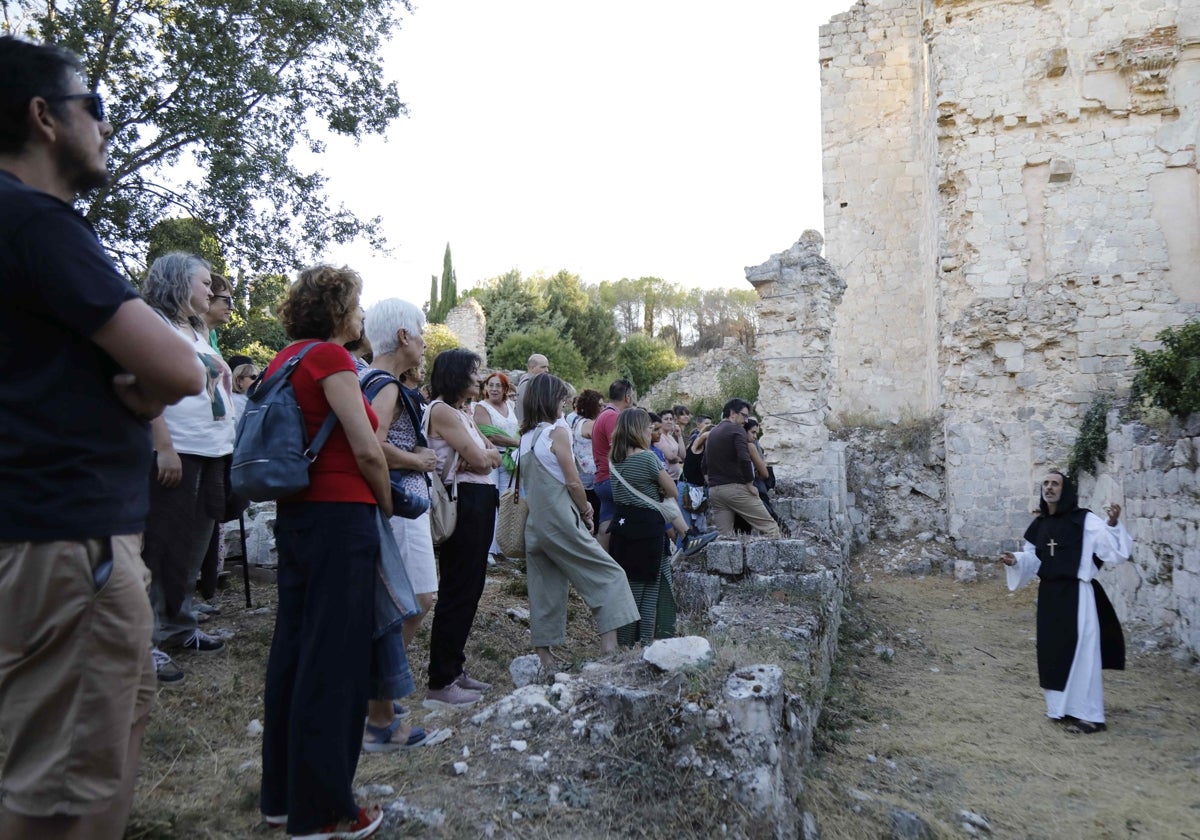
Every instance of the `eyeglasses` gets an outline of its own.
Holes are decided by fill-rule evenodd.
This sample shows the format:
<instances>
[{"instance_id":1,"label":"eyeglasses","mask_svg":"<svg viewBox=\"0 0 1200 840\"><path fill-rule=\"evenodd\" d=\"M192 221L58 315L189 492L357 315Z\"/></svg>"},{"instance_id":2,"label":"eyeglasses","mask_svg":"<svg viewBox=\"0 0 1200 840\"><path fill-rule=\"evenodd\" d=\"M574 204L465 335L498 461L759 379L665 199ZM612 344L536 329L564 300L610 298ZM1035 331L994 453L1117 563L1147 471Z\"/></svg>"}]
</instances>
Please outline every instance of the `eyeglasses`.
<instances>
[{"instance_id":1,"label":"eyeglasses","mask_svg":"<svg viewBox=\"0 0 1200 840\"><path fill-rule=\"evenodd\" d=\"M214 302L216 301L223 300L228 307L232 308L232 297L228 295L210 295L210 302Z\"/></svg>"},{"instance_id":2,"label":"eyeglasses","mask_svg":"<svg viewBox=\"0 0 1200 840\"><path fill-rule=\"evenodd\" d=\"M83 93L81 94L70 94L44 97L48 102L61 101L82 100L85 104L85 110L97 121L102 123L105 119L105 113L103 100L100 94L94 93Z\"/></svg>"}]
</instances>

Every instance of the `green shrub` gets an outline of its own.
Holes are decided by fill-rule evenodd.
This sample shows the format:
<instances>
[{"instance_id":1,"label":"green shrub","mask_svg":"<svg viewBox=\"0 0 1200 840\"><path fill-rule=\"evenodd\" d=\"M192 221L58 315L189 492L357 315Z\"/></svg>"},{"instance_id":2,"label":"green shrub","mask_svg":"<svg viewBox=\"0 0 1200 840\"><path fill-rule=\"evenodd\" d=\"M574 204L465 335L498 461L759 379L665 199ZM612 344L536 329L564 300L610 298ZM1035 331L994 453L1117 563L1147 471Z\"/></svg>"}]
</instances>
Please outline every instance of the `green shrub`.
<instances>
[{"instance_id":1,"label":"green shrub","mask_svg":"<svg viewBox=\"0 0 1200 840\"><path fill-rule=\"evenodd\" d=\"M641 333L636 333L626 338L617 351L617 363L619 368L626 373L638 394L645 393L650 387L684 366L684 361L677 355L672 347L664 342Z\"/></svg>"},{"instance_id":2,"label":"green shrub","mask_svg":"<svg viewBox=\"0 0 1200 840\"><path fill-rule=\"evenodd\" d=\"M720 390L720 394L725 395L725 399L740 398L752 404L757 402L760 385L757 364L751 356L734 365L730 365L721 369L718 374L718 382Z\"/></svg>"},{"instance_id":3,"label":"green shrub","mask_svg":"<svg viewBox=\"0 0 1200 840\"><path fill-rule=\"evenodd\" d=\"M450 329L443 324L427 323L423 332L423 337L425 342L424 361L427 374L432 371L433 361L441 352L461 346L461 341Z\"/></svg>"},{"instance_id":4,"label":"green shrub","mask_svg":"<svg viewBox=\"0 0 1200 840\"><path fill-rule=\"evenodd\" d=\"M539 353L546 356L553 374L574 386L584 375L586 366L582 356L573 343L557 331L544 327L538 327L528 332L512 333L499 343L490 355L489 362L493 369L525 370L530 354Z\"/></svg>"},{"instance_id":5,"label":"green shrub","mask_svg":"<svg viewBox=\"0 0 1200 840\"><path fill-rule=\"evenodd\" d=\"M1177 328L1169 328L1156 335L1163 345L1159 350L1147 351L1138 348L1134 350L1135 364L1138 369L1132 384L1131 405L1148 405L1164 409L1181 418L1200 411L1200 321L1194 321Z\"/></svg>"},{"instance_id":6,"label":"green shrub","mask_svg":"<svg viewBox=\"0 0 1200 840\"><path fill-rule=\"evenodd\" d=\"M1098 397L1092 403L1084 416L1069 459L1068 474L1077 480L1081 472L1094 473L1096 463L1106 461L1107 442L1106 419L1111 404L1106 397Z\"/></svg>"}]
</instances>

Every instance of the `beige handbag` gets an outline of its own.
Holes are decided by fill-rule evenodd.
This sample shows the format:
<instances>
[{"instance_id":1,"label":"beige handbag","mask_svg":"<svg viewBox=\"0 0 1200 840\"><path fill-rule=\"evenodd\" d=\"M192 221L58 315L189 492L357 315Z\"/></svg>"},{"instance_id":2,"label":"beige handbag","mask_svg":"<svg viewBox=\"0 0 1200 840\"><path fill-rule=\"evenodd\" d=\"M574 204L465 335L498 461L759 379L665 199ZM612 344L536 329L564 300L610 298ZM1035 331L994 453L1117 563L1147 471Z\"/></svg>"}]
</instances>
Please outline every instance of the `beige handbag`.
<instances>
[{"instance_id":1,"label":"beige handbag","mask_svg":"<svg viewBox=\"0 0 1200 840\"><path fill-rule=\"evenodd\" d=\"M523 559L526 555L525 529L528 515L528 505L519 492L519 482L521 465L518 459L515 475L515 485L511 479L509 487L500 494L495 538L501 552L508 558Z\"/></svg>"},{"instance_id":2,"label":"beige handbag","mask_svg":"<svg viewBox=\"0 0 1200 840\"><path fill-rule=\"evenodd\" d=\"M658 511L666 523L670 524L675 529L677 534L687 534L687 527L678 504L674 499L656 500L652 499L632 486L621 474L616 468L615 463L609 458L610 475L614 477L631 493Z\"/></svg>"},{"instance_id":3,"label":"beige handbag","mask_svg":"<svg viewBox=\"0 0 1200 840\"><path fill-rule=\"evenodd\" d=\"M454 451L452 460L448 459L445 472L435 475L430 491L431 501L429 514L432 541L435 546L443 544L454 532L457 524L457 474L455 470L459 455ZM429 427L433 406L442 400L436 400L426 407L423 418L422 431L428 441ZM446 484L446 476L454 473L453 486L449 489Z\"/></svg>"}]
</instances>

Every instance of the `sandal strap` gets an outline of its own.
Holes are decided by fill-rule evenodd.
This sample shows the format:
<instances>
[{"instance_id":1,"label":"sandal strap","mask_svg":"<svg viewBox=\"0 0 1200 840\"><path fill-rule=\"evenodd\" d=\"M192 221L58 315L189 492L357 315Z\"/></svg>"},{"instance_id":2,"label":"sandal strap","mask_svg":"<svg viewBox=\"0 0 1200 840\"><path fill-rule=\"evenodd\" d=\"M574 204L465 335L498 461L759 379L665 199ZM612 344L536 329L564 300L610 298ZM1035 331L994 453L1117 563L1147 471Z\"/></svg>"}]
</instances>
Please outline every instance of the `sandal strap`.
<instances>
[{"instance_id":1,"label":"sandal strap","mask_svg":"<svg viewBox=\"0 0 1200 840\"><path fill-rule=\"evenodd\" d=\"M385 726L376 726L366 722L365 729L367 733L373 738L375 743L383 744L390 743L393 737L403 724L401 717L395 717L389 725Z\"/></svg>"}]
</instances>

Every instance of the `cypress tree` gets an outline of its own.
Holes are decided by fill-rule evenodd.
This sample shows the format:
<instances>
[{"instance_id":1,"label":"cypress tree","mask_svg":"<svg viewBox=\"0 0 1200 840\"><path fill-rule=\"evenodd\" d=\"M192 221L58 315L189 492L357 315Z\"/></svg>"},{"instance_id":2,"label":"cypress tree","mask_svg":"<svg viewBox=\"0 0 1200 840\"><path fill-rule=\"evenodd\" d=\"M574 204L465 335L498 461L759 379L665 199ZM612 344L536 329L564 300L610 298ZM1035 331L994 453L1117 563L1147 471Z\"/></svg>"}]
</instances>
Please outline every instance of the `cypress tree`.
<instances>
[{"instance_id":1,"label":"cypress tree","mask_svg":"<svg viewBox=\"0 0 1200 840\"><path fill-rule=\"evenodd\" d=\"M448 312L457 305L456 275L453 269L450 244L447 243L444 256L441 284L441 313L442 320Z\"/></svg>"}]
</instances>

